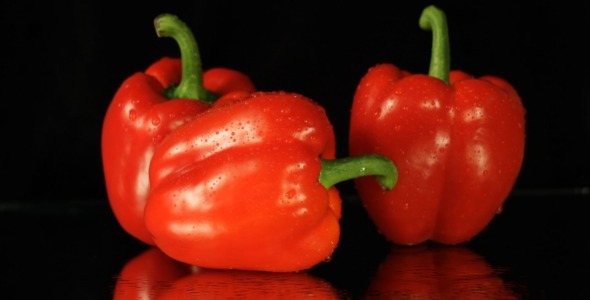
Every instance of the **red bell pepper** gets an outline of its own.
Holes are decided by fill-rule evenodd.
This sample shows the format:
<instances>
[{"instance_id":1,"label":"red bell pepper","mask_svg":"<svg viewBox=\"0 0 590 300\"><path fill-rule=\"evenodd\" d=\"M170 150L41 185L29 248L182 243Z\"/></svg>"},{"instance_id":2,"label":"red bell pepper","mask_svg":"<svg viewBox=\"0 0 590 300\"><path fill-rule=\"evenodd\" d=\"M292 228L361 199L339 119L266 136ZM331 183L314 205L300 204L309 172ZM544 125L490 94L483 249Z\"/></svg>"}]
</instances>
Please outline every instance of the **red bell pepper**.
<instances>
[{"instance_id":1,"label":"red bell pepper","mask_svg":"<svg viewBox=\"0 0 590 300\"><path fill-rule=\"evenodd\" d=\"M481 232L501 210L504 202L513 188L523 162L525 142L525 110L515 89L505 80L492 75L475 78L462 71L450 71L450 52L445 13L433 6L428 6L420 17L420 27L433 32L433 47L429 75L408 73L391 64L384 63L370 68L357 87L352 104L349 138L351 155L374 153L385 155L396 163L400 176L395 189L386 192L369 180L357 178L355 185L368 213L381 233L390 241L397 244L411 245L430 240L445 244L458 244L468 241Z\"/></svg>"},{"instance_id":2,"label":"red bell pepper","mask_svg":"<svg viewBox=\"0 0 590 300\"><path fill-rule=\"evenodd\" d=\"M221 96L227 97L234 92L253 92L255 87L247 76L235 70L224 68L215 68L202 72L200 57L197 45L192 34L185 24L172 15L163 15L156 18L156 29L159 36L175 38L180 47L182 60L165 57L154 63L144 72L137 72L124 81L114 96L105 116L102 131L102 155L105 180L110 205L120 225L131 235L148 244L154 244L143 222L143 213L149 189L148 167L155 148L169 133L209 108L211 102Z\"/></svg>"},{"instance_id":3,"label":"red bell pepper","mask_svg":"<svg viewBox=\"0 0 590 300\"><path fill-rule=\"evenodd\" d=\"M335 140L332 126L322 106L299 94L282 92L257 92L249 96L223 103L217 102L208 110L168 135L155 150L149 172L151 187L144 217L146 225L156 244L164 253L179 261L208 268L286 272L303 270L329 259L338 244L340 234L341 200L335 184L358 176L375 175L383 187L392 189L396 179L395 167L391 161L381 156L369 155L335 159Z\"/></svg>"}]
</instances>

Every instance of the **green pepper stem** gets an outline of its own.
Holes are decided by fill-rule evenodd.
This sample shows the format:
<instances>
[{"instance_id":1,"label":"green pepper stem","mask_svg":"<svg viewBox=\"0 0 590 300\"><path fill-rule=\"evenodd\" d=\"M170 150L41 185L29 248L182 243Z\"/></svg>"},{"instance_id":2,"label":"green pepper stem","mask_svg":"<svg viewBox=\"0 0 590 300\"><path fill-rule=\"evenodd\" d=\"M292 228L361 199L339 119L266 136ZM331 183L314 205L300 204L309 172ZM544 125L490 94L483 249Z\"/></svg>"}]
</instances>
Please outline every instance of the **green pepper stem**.
<instances>
[{"instance_id":1,"label":"green pepper stem","mask_svg":"<svg viewBox=\"0 0 590 300\"><path fill-rule=\"evenodd\" d=\"M322 160L322 170L319 177L319 182L327 189L340 182L364 176L374 175L383 189L390 190L396 185L398 177L398 172L396 167L390 159L380 155L365 155L332 160Z\"/></svg>"},{"instance_id":2,"label":"green pepper stem","mask_svg":"<svg viewBox=\"0 0 590 300\"><path fill-rule=\"evenodd\" d=\"M203 81L203 76L201 60L199 49L196 41L189 27L181 20L177 16L170 14L161 14L155 18L154 24L158 37L170 37L175 39L180 48L182 65L182 76L180 84L177 86L169 87L172 89L167 91L167 95L171 98L179 98L199 100L204 102L211 103L215 101L217 96L204 88Z\"/></svg>"},{"instance_id":3,"label":"green pepper stem","mask_svg":"<svg viewBox=\"0 0 590 300\"><path fill-rule=\"evenodd\" d=\"M449 78L450 66L450 44L447 23L445 13L434 5L430 5L423 10L419 20L419 25L422 30L431 30L433 35L430 66L429 71L429 75L444 81L447 85L450 84Z\"/></svg>"}]
</instances>

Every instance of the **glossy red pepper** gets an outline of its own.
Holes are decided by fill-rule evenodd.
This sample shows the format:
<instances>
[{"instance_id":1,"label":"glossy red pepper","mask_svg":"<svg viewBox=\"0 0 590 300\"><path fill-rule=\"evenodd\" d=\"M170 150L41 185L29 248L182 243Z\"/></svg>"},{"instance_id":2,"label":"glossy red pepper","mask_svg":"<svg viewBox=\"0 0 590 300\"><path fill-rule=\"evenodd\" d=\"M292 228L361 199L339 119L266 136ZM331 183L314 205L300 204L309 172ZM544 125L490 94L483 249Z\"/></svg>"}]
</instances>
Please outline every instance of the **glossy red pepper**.
<instances>
[{"instance_id":1,"label":"glossy red pepper","mask_svg":"<svg viewBox=\"0 0 590 300\"><path fill-rule=\"evenodd\" d=\"M420 17L420 27L433 31L433 50L429 75L418 74L412 75L391 64L381 64L371 68L359 83L353 101L349 133L350 151L352 155L375 153L387 156L396 163L400 176L396 189L384 191L372 182L362 178L356 179L356 187L369 215L381 233L390 241L397 244L411 245L431 240L444 244L458 244L468 241L481 232L501 209L516 181L523 161L525 142L525 111L518 93L506 80L493 76L485 76L476 79L463 71L450 71L450 53L445 14L434 6L428 6Z\"/></svg>"},{"instance_id":2,"label":"glossy red pepper","mask_svg":"<svg viewBox=\"0 0 590 300\"><path fill-rule=\"evenodd\" d=\"M280 92L258 92L249 96L229 102L217 102L208 110L168 135L154 152L150 167L151 190L145 212L145 223L157 246L166 254L179 261L208 268L286 272L303 270L329 259L338 244L340 235L341 200L334 184L360 176L375 175L384 188L392 188L396 180L395 166L387 158L372 155L335 159L335 141L333 129L322 106L300 94Z\"/></svg>"},{"instance_id":3,"label":"glossy red pepper","mask_svg":"<svg viewBox=\"0 0 590 300\"><path fill-rule=\"evenodd\" d=\"M184 24L174 16L163 15L156 18L156 28L159 35L173 37L180 46L182 62L178 59L165 57L154 63L144 72L137 72L125 80L116 93L106 113L102 130L102 153L105 181L110 205L120 225L131 235L148 244L154 244L143 222L143 214L149 189L148 167L155 148L169 133L209 108L211 102L221 96L228 97L235 92L252 92L256 89L247 76L235 70L224 68L213 68L202 73L200 57L197 45L192 34Z\"/></svg>"}]
</instances>

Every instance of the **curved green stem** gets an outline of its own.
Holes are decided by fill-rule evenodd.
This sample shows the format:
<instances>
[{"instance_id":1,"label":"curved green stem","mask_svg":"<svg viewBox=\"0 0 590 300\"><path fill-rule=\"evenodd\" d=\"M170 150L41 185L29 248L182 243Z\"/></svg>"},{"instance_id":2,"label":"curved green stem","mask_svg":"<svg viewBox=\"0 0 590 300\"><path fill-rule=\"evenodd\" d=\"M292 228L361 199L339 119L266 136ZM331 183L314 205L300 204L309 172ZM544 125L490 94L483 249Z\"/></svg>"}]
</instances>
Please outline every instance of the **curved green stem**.
<instances>
[{"instance_id":1,"label":"curved green stem","mask_svg":"<svg viewBox=\"0 0 590 300\"><path fill-rule=\"evenodd\" d=\"M429 73L430 76L440 79L449 85L450 59L450 44L447 23L445 13L433 5L430 5L423 10L419 20L419 26L424 30L431 30L433 35L431 58Z\"/></svg>"},{"instance_id":2,"label":"curved green stem","mask_svg":"<svg viewBox=\"0 0 590 300\"><path fill-rule=\"evenodd\" d=\"M327 189L340 182L359 177L373 175L384 189L390 190L396 185L398 177L398 172L396 167L390 159L380 155L364 155L362 156L350 157L332 160L322 160L322 170L319 177L319 182Z\"/></svg>"},{"instance_id":3,"label":"curved green stem","mask_svg":"<svg viewBox=\"0 0 590 300\"><path fill-rule=\"evenodd\" d=\"M180 84L176 86L172 86L167 92L168 98L176 98L193 99L211 103L215 101L217 96L204 88L203 83L202 67L199 49L196 41L190 29L186 24L175 15L167 14L163 14L155 17L154 24L158 37L171 37L175 39L180 48L182 65L182 78Z\"/></svg>"}]
</instances>

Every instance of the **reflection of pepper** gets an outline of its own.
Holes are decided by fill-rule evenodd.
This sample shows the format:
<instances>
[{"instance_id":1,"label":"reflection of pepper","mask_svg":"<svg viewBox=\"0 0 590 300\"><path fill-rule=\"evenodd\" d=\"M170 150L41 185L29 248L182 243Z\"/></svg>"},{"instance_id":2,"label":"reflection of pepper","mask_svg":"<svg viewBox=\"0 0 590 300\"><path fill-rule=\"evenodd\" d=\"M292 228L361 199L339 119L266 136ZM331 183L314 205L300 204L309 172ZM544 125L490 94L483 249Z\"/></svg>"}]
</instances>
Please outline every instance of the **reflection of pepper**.
<instances>
[{"instance_id":1,"label":"reflection of pepper","mask_svg":"<svg viewBox=\"0 0 590 300\"><path fill-rule=\"evenodd\" d=\"M309 268L329 258L339 242L339 224L341 201L334 184L360 176L377 175L383 187L392 188L395 183L395 166L385 157L369 155L335 160L335 142L333 129L322 106L299 94L280 92L259 92L243 98L223 103L216 103L208 110L168 135L155 151L150 167L151 190L145 211L145 222L157 246L170 256L185 263L211 268L274 271L297 271Z\"/></svg>"},{"instance_id":2,"label":"reflection of pepper","mask_svg":"<svg viewBox=\"0 0 590 300\"><path fill-rule=\"evenodd\" d=\"M193 267L171 259L156 248L151 248L126 263L118 278L113 295L114 300L133 299L231 299L256 299L307 298L312 295L317 299L339 299L339 291L327 282L305 272L291 273L275 273L251 271L225 270L216 270Z\"/></svg>"},{"instance_id":3,"label":"reflection of pepper","mask_svg":"<svg viewBox=\"0 0 590 300\"><path fill-rule=\"evenodd\" d=\"M178 262L165 255L158 248L152 247L139 255L129 260L125 265L117 277L117 280L113 295L113 300L159 299L160 295L164 290L168 289L173 282L192 273L194 268L189 265ZM152 296L149 298L145 298L146 295Z\"/></svg>"},{"instance_id":4,"label":"reflection of pepper","mask_svg":"<svg viewBox=\"0 0 590 300\"><path fill-rule=\"evenodd\" d=\"M486 262L484 258L467 248L460 246L447 246L421 245L414 247L393 247L391 251L386 258L380 265L366 293L368 298L378 298L389 299L393 298L410 299L519 299L516 294L492 267Z\"/></svg>"},{"instance_id":5,"label":"reflection of pepper","mask_svg":"<svg viewBox=\"0 0 590 300\"><path fill-rule=\"evenodd\" d=\"M182 64L179 59L163 58L152 65L144 72L138 72L124 81L111 102L104 120L102 135L102 155L106 185L110 204L118 221L127 232L145 243L154 244L143 223L143 213L149 189L148 168L151 157L155 148L169 133L209 107L208 103L220 96L226 96L234 91L253 92L254 87L249 78L241 73L234 70L223 68L214 68L201 73L201 64L197 46L189 29L174 16L163 15L156 18L156 28L159 36L170 36L176 39L181 49Z\"/></svg>"},{"instance_id":6,"label":"reflection of pepper","mask_svg":"<svg viewBox=\"0 0 590 300\"><path fill-rule=\"evenodd\" d=\"M383 64L372 67L360 82L354 97L350 126L350 154L380 153L396 162L400 175L398 186L390 191L384 191L370 181L360 178L356 180L356 187L369 214L382 234L390 241L400 244L415 244L430 240L445 244L456 244L468 241L483 230L501 208L516 181L523 160L525 139L525 111L516 90L506 81L497 77L487 76L476 79L461 71L449 71L450 59L445 13L430 5L424 11L420 19L420 27L433 30L433 51L429 76L420 74L411 75L390 64Z\"/></svg>"}]
</instances>

